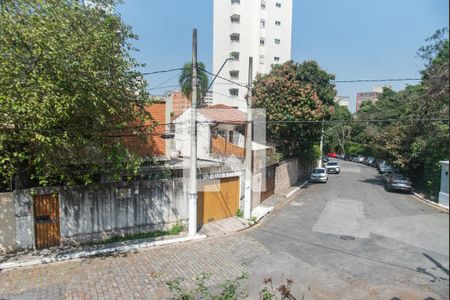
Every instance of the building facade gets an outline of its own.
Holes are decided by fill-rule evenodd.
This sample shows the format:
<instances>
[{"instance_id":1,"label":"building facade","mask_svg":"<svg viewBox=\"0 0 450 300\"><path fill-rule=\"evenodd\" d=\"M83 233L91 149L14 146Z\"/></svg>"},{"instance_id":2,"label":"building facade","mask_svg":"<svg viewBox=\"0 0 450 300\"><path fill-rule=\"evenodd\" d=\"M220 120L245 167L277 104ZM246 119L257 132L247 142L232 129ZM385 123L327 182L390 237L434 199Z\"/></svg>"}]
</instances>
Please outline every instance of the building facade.
<instances>
[{"instance_id":1,"label":"building facade","mask_svg":"<svg viewBox=\"0 0 450 300\"><path fill-rule=\"evenodd\" d=\"M358 111L361 106L362 102L372 101L370 102L375 103L378 99L379 95L383 93L384 88L392 89L392 87L390 86L379 86L381 87L376 87L370 92L363 92L357 93L356 102L356 112Z\"/></svg>"},{"instance_id":2,"label":"building facade","mask_svg":"<svg viewBox=\"0 0 450 300\"><path fill-rule=\"evenodd\" d=\"M220 72L220 76L226 79L217 78L213 87L213 104L225 104L246 112L246 102L248 74L249 57L253 57L253 78L258 73L268 73L273 64L280 64L291 59L292 11L292 0L214 0L213 59L213 72L217 74L225 61L232 56L234 60L229 60ZM225 79L240 83L241 86L231 83Z\"/></svg>"}]
</instances>

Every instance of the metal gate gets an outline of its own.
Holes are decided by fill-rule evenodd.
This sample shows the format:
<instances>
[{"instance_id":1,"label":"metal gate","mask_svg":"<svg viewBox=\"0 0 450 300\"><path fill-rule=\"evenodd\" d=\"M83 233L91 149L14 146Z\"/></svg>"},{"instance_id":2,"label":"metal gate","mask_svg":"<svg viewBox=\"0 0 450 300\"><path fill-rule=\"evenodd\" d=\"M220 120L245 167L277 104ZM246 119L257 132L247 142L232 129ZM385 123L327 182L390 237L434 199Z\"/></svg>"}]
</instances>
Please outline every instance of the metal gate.
<instances>
[{"instance_id":1,"label":"metal gate","mask_svg":"<svg viewBox=\"0 0 450 300\"><path fill-rule=\"evenodd\" d=\"M59 203L57 194L47 194L43 195L34 195L34 209L35 231L36 248L40 249L47 248L60 245L60 236L59 213Z\"/></svg>"}]
</instances>

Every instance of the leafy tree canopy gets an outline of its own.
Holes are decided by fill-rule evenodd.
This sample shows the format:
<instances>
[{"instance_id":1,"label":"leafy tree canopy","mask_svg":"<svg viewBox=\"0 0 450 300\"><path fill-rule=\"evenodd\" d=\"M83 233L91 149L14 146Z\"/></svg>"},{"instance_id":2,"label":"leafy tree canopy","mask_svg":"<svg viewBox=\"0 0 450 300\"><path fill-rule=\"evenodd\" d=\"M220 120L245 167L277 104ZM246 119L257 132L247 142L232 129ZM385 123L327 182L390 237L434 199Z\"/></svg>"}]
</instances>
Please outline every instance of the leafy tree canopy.
<instances>
[{"instance_id":1,"label":"leafy tree canopy","mask_svg":"<svg viewBox=\"0 0 450 300\"><path fill-rule=\"evenodd\" d=\"M329 110L327 106L322 102L313 86L298 79L299 65L290 61L280 65L274 65L270 73L263 75L257 75L254 85L253 94L253 107L258 108L265 108L267 116L267 135L269 140L277 145L277 148L287 157L298 155L304 151L312 151L312 144L319 143L321 127L320 123L296 123L292 121L317 121L328 117Z\"/></svg>"},{"instance_id":2,"label":"leafy tree canopy","mask_svg":"<svg viewBox=\"0 0 450 300\"><path fill-rule=\"evenodd\" d=\"M310 84L317 95L324 105L328 106L332 106L334 103L334 99L337 93L335 87L334 83L331 81L335 79L335 75L328 73L321 68L316 61L305 61L297 65L296 79L305 84Z\"/></svg>"},{"instance_id":3,"label":"leafy tree canopy","mask_svg":"<svg viewBox=\"0 0 450 300\"><path fill-rule=\"evenodd\" d=\"M138 133L143 131L144 122L150 118L143 108L149 101L145 80L136 69L141 66L130 56L129 51L133 49L128 40L138 38L113 10L116 0L90 0L88 5L84 5L78 0L3 0L0 5L0 178L7 180L15 174L19 180L19 189L23 178L33 178L41 185L60 183L90 182L94 173L105 173L116 174L125 170L136 170L136 161L120 143L118 139L110 137L117 131L135 134L128 127L131 122Z\"/></svg>"},{"instance_id":4,"label":"leafy tree canopy","mask_svg":"<svg viewBox=\"0 0 450 300\"><path fill-rule=\"evenodd\" d=\"M193 68L192 66L192 62L184 64L182 72L179 77L179 83L181 86L181 91L187 98L191 99L192 91L192 72ZM206 93L208 88L209 82L208 76L205 71L205 65L201 62L198 63L197 74L199 83L198 86L198 98L197 105L200 107L205 105L202 100L202 96Z\"/></svg>"}]
</instances>

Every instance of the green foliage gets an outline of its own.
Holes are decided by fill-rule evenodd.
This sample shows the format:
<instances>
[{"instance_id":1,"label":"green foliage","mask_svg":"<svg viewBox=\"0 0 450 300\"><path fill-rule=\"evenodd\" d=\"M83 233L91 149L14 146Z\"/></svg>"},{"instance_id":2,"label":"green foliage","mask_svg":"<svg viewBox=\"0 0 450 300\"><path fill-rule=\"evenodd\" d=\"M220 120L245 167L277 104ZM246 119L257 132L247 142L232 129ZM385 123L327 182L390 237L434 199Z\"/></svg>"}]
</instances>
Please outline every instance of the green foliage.
<instances>
[{"instance_id":1,"label":"green foliage","mask_svg":"<svg viewBox=\"0 0 450 300\"><path fill-rule=\"evenodd\" d=\"M425 60L426 69L422 73L422 82L414 86L408 86L400 92L385 89L375 104L369 103L363 105L354 118L362 120L375 120L352 125L352 143L348 150L350 154L364 154L369 150L378 157L389 160L397 167L407 171L418 187L424 188L428 195L436 195L439 189L440 177L440 160L448 160L449 134L448 121L435 121L429 119L448 118L449 92L449 68L448 39L446 35L447 30L439 30L430 38L426 41L432 43L419 49L419 56ZM377 120L392 120L392 118L399 121L374 121Z\"/></svg>"},{"instance_id":2,"label":"green foliage","mask_svg":"<svg viewBox=\"0 0 450 300\"><path fill-rule=\"evenodd\" d=\"M172 235L177 235L181 233L181 232L185 230L185 226L180 222L176 222L167 232L167 234Z\"/></svg>"},{"instance_id":3,"label":"green foliage","mask_svg":"<svg viewBox=\"0 0 450 300\"><path fill-rule=\"evenodd\" d=\"M174 280L168 281L166 282L166 286L173 295L172 299L178 300L210 299L215 300L226 300L247 299L247 293L240 290L242 281L248 278L248 274L244 273L232 280L228 280L224 283L220 285L220 291L211 291L206 284L206 280L210 278L210 274L203 273L200 275L194 277L194 282L197 287L191 290L182 287L182 283L184 282L184 278L179 277Z\"/></svg>"},{"instance_id":4,"label":"green foliage","mask_svg":"<svg viewBox=\"0 0 450 300\"><path fill-rule=\"evenodd\" d=\"M137 38L122 21L119 15L112 13L116 0L93 0L89 6L84 5L78 0L24 0L20 1L4 0L0 6L0 123L0 177L6 181L15 175L20 183L32 178L42 185L66 183L70 184L91 182L94 174L107 173L113 177L119 176L121 172L136 173L140 160L130 154L114 136L118 134L142 134L151 129L144 127L144 123L152 117L143 109L150 101L145 80L137 69L142 66L130 56L129 51L133 49L128 40ZM125 129L133 122L133 129Z\"/></svg>"},{"instance_id":5,"label":"green foliage","mask_svg":"<svg viewBox=\"0 0 450 300\"><path fill-rule=\"evenodd\" d=\"M249 275L245 272L233 280L228 280L217 288L211 288L207 286L206 281L210 278L210 274L202 273L201 275L193 277L196 288L192 289L188 289L183 286L184 278L179 277L173 280L166 282L166 286L172 294L172 300L192 300L196 299L203 300L231 300L248 299L248 294L246 291L242 291L241 284L244 280L248 279ZM264 286L259 293L260 299L266 300L277 299L295 300L296 298L291 292L293 281L289 279L285 280L276 288L273 287L272 280L273 279L269 278L263 281Z\"/></svg>"},{"instance_id":6,"label":"green foliage","mask_svg":"<svg viewBox=\"0 0 450 300\"><path fill-rule=\"evenodd\" d=\"M254 83L253 96L253 108L265 108L267 116L267 135L268 141L276 145L278 151L282 153L284 158L300 156L311 149L314 143L319 143L321 127L314 123L295 123L290 121L303 120L321 120L329 117L329 109L327 101L322 101L317 94L318 82L315 85L311 84L311 78L307 76L298 76L303 73L302 65L290 61L280 65L274 65L270 73L265 75L258 75ZM289 122L277 122L279 121L287 121Z\"/></svg>"},{"instance_id":7,"label":"green foliage","mask_svg":"<svg viewBox=\"0 0 450 300\"><path fill-rule=\"evenodd\" d=\"M243 217L244 215L243 211L240 209L238 209L236 213L236 216L239 217Z\"/></svg>"},{"instance_id":8,"label":"green foliage","mask_svg":"<svg viewBox=\"0 0 450 300\"><path fill-rule=\"evenodd\" d=\"M335 79L335 75L327 73L326 71L322 70L316 61L305 61L302 63L297 65L297 72L296 79L303 83L311 86L317 95L324 105L328 106L332 106L334 103L334 99L337 93L335 87L334 83L331 81Z\"/></svg>"},{"instance_id":9,"label":"green foliage","mask_svg":"<svg viewBox=\"0 0 450 300\"><path fill-rule=\"evenodd\" d=\"M182 72L179 77L179 83L181 86L181 91L187 98L191 99L192 89L192 72L193 68L192 65L192 61L184 64ZM198 93L197 104L200 108L206 104L200 101L202 96L207 90L209 83L208 77L205 71L205 66L202 62L198 62L197 73L199 83L198 88Z\"/></svg>"},{"instance_id":10,"label":"green foliage","mask_svg":"<svg viewBox=\"0 0 450 300\"><path fill-rule=\"evenodd\" d=\"M351 139L352 127L350 123L346 124L347 123L338 122L336 123L332 123L325 131L325 144L328 149L334 149L339 152L346 153L346 148L347 144ZM352 116L348 108L335 104L331 116L331 120L345 120L352 121Z\"/></svg>"}]
</instances>

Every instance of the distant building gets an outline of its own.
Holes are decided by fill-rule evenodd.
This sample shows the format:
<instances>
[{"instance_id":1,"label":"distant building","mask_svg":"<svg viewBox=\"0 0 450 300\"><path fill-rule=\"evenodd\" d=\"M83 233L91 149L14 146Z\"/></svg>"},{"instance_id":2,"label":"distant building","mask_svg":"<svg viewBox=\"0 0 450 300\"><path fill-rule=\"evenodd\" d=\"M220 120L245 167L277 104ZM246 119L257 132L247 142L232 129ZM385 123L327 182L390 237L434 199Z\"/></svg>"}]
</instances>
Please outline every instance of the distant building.
<instances>
[{"instance_id":1,"label":"distant building","mask_svg":"<svg viewBox=\"0 0 450 300\"><path fill-rule=\"evenodd\" d=\"M349 108L349 101L345 100L349 98L350 97L342 96L336 96L334 100L335 103L339 105L347 108L348 110Z\"/></svg>"},{"instance_id":2,"label":"distant building","mask_svg":"<svg viewBox=\"0 0 450 300\"><path fill-rule=\"evenodd\" d=\"M253 57L253 77L258 73L269 73L273 64L281 64L291 59L292 11L292 0L214 0L213 31L213 72L217 74L225 60L232 57L236 60L228 61L219 75L225 79L217 78L213 86L214 104L225 104L243 111L247 109L245 98L247 91L245 85L248 80L248 65L249 57ZM235 85L226 80L237 82L245 86Z\"/></svg>"},{"instance_id":3,"label":"distant building","mask_svg":"<svg viewBox=\"0 0 450 300\"><path fill-rule=\"evenodd\" d=\"M356 102L356 112L358 111L360 107L363 102L372 101L370 102L375 103L378 99L379 95L382 93L384 88L388 88L390 89L393 87L389 86L382 86L380 87L376 87L370 92L363 92L357 93Z\"/></svg>"}]
</instances>

